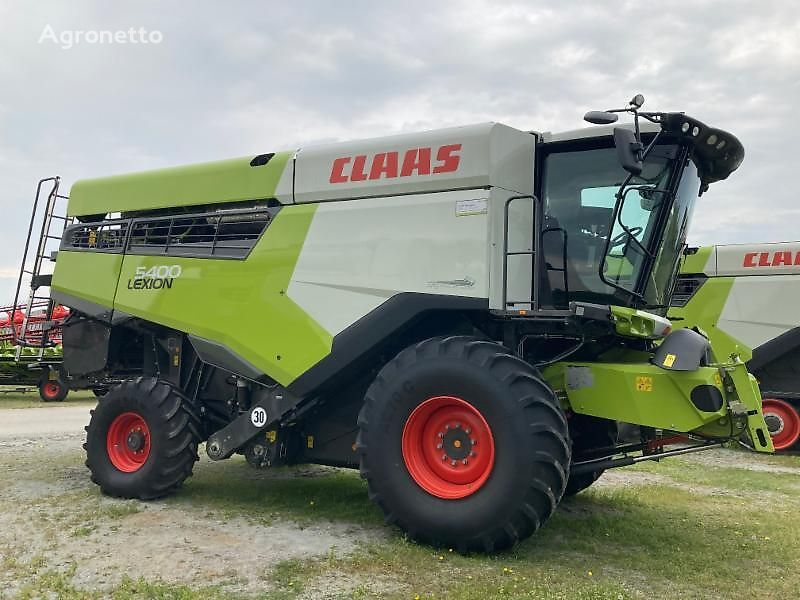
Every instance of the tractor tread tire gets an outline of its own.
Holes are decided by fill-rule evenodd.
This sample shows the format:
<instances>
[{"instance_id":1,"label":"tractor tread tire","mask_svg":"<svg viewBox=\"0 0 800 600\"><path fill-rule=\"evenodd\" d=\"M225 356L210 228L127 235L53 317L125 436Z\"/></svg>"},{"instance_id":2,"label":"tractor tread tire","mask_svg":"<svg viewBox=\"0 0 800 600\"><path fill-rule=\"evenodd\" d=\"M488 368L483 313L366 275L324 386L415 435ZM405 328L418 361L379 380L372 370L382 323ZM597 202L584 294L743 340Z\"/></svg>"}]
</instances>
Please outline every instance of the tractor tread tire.
<instances>
[{"instance_id":1,"label":"tractor tread tire","mask_svg":"<svg viewBox=\"0 0 800 600\"><path fill-rule=\"evenodd\" d=\"M198 459L198 446L202 429L197 410L189 399L170 383L154 378L140 377L114 386L100 400L96 408L91 411L91 420L86 429L86 441L83 446L87 453L86 465L90 470L92 482L98 485L103 493L114 497L150 500L166 496L177 490L192 473L194 464ZM150 454L142 466L134 472L125 473L117 469L110 461L107 448L107 437L110 424L118 415L130 411L136 412L144 418L151 432Z\"/></svg>"},{"instance_id":2,"label":"tractor tread tire","mask_svg":"<svg viewBox=\"0 0 800 600\"><path fill-rule=\"evenodd\" d=\"M618 429L616 421L581 415L573 415L570 420L571 430L571 437L573 444L572 453L573 459L579 459L582 452L597 448L610 447L616 445L618 438ZM564 493L564 497L571 497L588 488L599 479L604 472L604 468L594 471L575 474L570 474ZM579 427L584 431L576 432L572 427L576 421L580 421Z\"/></svg>"},{"instance_id":3,"label":"tractor tread tire","mask_svg":"<svg viewBox=\"0 0 800 600\"><path fill-rule=\"evenodd\" d=\"M571 449L566 419L552 390L540 377L536 369L496 343L465 336L431 338L406 348L382 368L367 391L358 419L357 451L360 455L360 475L367 482L369 497L383 512L387 523L400 527L410 538L425 543L453 548L462 553L474 551L491 553L511 547L540 528L557 507L565 489L571 457ZM400 447L401 440L385 434L390 427L395 432L401 429L409 412L426 399L421 389L444 385L440 395L447 395L447 384L431 383L436 377L436 367L450 381L468 380L474 373L473 389L493 389L495 394L480 407L473 401L473 405L489 422L496 447L502 446L504 454L496 453L491 475L477 492L457 500L443 500L430 495L417 485L407 470ZM434 522L433 512L444 510L453 512L452 524ZM409 386L419 385L421 392L408 392ZM404 405L401 396L407 392L408 398Z\"/></svg>"}]
</instances>

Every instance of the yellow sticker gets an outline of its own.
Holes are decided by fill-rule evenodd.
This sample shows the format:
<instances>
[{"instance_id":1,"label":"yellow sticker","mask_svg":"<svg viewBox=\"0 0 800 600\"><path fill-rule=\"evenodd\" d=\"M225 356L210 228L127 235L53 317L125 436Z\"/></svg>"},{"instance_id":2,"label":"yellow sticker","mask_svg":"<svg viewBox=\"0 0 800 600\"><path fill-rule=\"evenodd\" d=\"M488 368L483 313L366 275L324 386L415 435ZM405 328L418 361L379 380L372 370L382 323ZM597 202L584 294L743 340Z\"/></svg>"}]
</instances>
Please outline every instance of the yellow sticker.
<instances>
[{"instance_id":1,"label":"yellow sticker","mask_svg":"<svg viewBox=\"0 0 800 600\"><path fill-rule=\"evenodd\" d=\"M275 443L275 442L277 438L277 431L275 430L269 430L271 431L267 431L265 435L267 440L271 443Z\"/></svg>"},{"instance_id":2,"label":"yellow sticker","mask_svg":"<svg viewBox=\"0 0 800 600\"><path fill-rule=\"evenodd\" d=\"M676 359L676 355L672 354L666 354L662 364L665 367L672 367Z\"/></svg>"},{"instance_id":3,"label":"yellow sticker","mask_svg":"<svg viewBox=\"0 0 800 600\"><path fill-rule=\"evenodd\" d=\"M636 390L640 392L652 392L653 387L652 376L638 376L636 379Z\"/></svg>"},{"instance_id":4,"label":"yellow sticker","mask_svg":"<svg viewBox=\"0 0 800 600\"><path fill-rule=\"evenodd\" d=\"M721 388L722 386L722 380L720 375L718 372L714 374L714 382L716 386Z\"/></svg>"},{"instance_id":5,"label":"yellow sticker","mask_svg":"<svg viewBox=\"0 0 800 600\"><path fill-rule=\"evenodd\" d=\"M310 435L307 437L306 443L307 441L307 448L312 449L314 448L314 437Z\"/></svg>"}]
</instances>

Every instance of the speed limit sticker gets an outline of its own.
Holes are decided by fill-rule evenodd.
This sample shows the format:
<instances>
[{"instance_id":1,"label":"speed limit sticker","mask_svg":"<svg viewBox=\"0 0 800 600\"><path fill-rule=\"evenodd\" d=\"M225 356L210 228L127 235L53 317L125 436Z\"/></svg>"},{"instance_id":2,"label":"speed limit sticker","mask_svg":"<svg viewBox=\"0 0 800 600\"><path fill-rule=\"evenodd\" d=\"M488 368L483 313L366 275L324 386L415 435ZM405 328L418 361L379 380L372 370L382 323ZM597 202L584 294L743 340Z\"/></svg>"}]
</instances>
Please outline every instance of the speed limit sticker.
<instances>
[{"instance_id":1,"label":"speed limit sticker","mask_svg":"<svg viewBox=\"0 0 800 600\"><path fill-rule=\"evenodd\" d=\"M251 423L256 427L261 427L265 425L267 421L267 413L264 408L259 406L254 408L251 412L250 419L251 417Z\"/></svg>"}]
</instances>

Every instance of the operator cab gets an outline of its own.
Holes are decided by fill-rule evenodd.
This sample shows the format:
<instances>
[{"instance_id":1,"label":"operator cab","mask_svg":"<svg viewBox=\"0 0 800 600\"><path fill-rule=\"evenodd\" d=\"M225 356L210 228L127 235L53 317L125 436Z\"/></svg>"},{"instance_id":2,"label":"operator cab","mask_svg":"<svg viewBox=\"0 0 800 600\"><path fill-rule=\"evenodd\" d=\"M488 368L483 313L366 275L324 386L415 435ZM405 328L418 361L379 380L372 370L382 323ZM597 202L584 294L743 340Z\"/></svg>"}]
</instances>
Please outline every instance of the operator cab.
<instances>
[{"instance_id":1,"label":"operator cab","mask_svg":"<svg viewBox=\"0 0 800 600\"><path fill-rule=\"evenodd\" d=\"M637 120L634 129L609 126L617 117L611 111L587 114L587 120L607 125L559 134L541 134L539 140L536 190L542 206L540 234L541 263L539 299L541 308L565 309L571 301L632 306L663 314L669 302L695 201L711 182L726 178L740 163L743 157L742 145L731 134L714 129L680 113L642 113L638 111L644 98L636 97L629 107L614 112L632 112ZM648 123L638 124L638 116L647 117Z\"/></svg>"}]
</instances>

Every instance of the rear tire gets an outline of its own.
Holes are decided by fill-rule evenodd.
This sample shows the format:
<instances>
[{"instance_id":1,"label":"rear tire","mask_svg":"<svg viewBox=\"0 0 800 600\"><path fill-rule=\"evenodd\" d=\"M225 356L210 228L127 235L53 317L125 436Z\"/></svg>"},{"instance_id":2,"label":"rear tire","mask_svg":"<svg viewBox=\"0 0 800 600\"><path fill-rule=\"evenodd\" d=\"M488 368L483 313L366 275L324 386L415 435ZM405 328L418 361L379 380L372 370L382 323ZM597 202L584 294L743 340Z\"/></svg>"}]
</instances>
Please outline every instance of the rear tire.
<instances>
[{"instance_id":1,"label":"rear tire","mask_svg":"<svg viewBox=\"0 0 800 600\"><path fill-rule=\"evenodd\" d=\"M103 493L111 496L148 500L168 495L180 487L186 478L192 474L193 465L198 458L197 449L200 438L200 421L190 400L169 383L153 378L140 378L118 384L108 392L91 413L91 420L86 428L87 438L84 445L87 455L86 466L90 469L92 481L100 486Z\"/></svg>"},{"instance_id":2,"label":"rear tire","mask_svg":"<svg viewBox=\"0 0 800 600\"><path fill-rule=\"evenodd\" d=\"M370 498L380 506L388 522L396 524L415 540L464 552L477 551L491 552L509 547L534 533L554 511L564 493L570 461L570 447L566 420L554 394L532 366L514 356L502 345L469 337L432 338L406 349L384 366L367 392L358 422L357 449L361 455L361 476L367 480Z\"/></svg>"}]
</instances>

